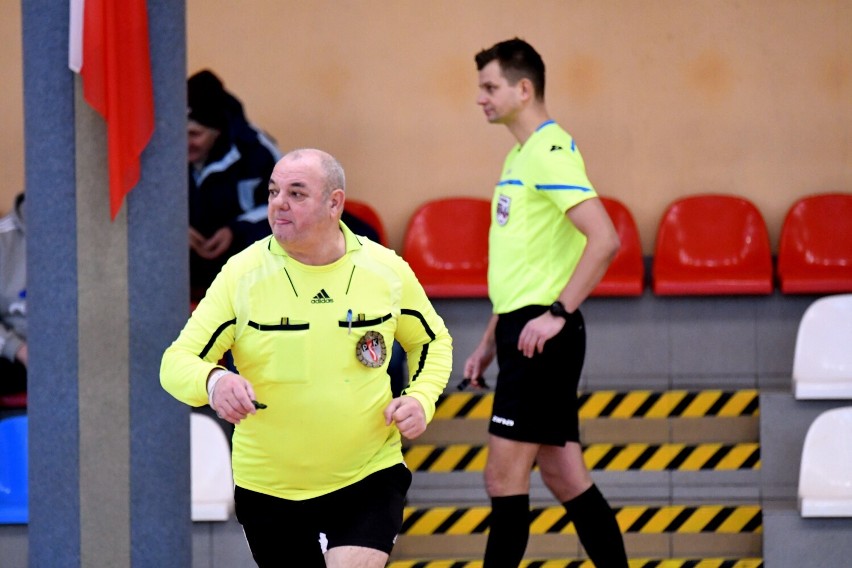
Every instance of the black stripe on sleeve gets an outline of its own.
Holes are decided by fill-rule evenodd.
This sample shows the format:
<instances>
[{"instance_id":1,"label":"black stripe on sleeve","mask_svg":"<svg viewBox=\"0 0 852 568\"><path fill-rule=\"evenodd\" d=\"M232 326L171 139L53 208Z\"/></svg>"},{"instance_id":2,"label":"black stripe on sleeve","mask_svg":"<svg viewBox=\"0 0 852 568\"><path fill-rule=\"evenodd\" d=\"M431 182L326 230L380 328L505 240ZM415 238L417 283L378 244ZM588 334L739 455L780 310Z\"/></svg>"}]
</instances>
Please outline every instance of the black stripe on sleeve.
<instances>
[{"instance_id":1,"label":"black stripe on sleeve","mask_svg":"<svg viewBox=\"0 0 852 568\"><path fill-rule=\"evenodd\" d=\"M415 317L419 320L430 339L430 343L437 337L431 328L422 313L416 310L402 308L400 314ZM411 376L411 382L413 383L419 376L425 365L429 349L429 343L423 345L416 371Z\"/></svg>"},{"instance_id":2,"label":"black stripe on sleeve","mask_svg":"<svg viewBox=\"0 0 852 568\"><path fill-rule=\"evenodd\" d=\"M422 313L416 310L407 309L403 308L401 311L401 315L407 315L412 316L418 318L423 326L425 331L430 338L430 340L434 340L436 336L431 329Z\"/></svg>"},{"instance_id":3,"label":"black stripe on sleeve","mask_svg":"<svg viewBox=\"0 0 852 568\"><path fill-rule=\"evenodd\" d=\"M215 343L215 342L218 337L228 326L236 324L236 318L232 319L232 320L222 323L216 330L200 354L199 357L203 359L208 353Z\"/></svg>"}]
</instances>

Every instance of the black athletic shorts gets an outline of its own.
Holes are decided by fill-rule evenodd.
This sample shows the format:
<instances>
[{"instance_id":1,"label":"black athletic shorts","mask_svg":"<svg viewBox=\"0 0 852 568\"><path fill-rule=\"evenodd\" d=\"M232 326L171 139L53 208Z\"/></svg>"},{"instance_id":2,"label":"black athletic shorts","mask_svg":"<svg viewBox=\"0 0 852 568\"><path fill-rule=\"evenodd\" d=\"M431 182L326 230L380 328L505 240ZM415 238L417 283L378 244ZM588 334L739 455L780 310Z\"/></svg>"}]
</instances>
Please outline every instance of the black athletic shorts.
<instances>
[{"instance_id":1,"label":"black athletic shorts","mask_svg":"<svg viewBox=\"0 0 852 568\"><path fill-rule=\"evenodd\" d=\"M546 342L542 353L537 353L531 358L526 358L518 348L519 336L527 322L548 310L547 306L528 306L515 311L499 315L496 330L497 363L499 367L489 432L500 437L519 441L562 446L568 441L579 442L579 425L577 391L585 354L586 338L583 318L579 310L574 312L558 334Z\"/></svg>"},{"instance_id":2,"label":"black athletic shorts","mask_svg":"<svg viewBox=\"0 0 852 568\"><path fill-rule=\"evenodd\" d=\"M235 504L237 520L241 523L254 559L260 568L296 567L301 568L325 568L325 563L320 542L320 533L325 534L328 549L340 546L357 546L376 549L389 554L401 529L405 497L413 476L403 463L391 467L377 472L356 483L325 495L301 501L283 499L252 491L236 486L235 491Z\"/></svg>"}]
</instances>

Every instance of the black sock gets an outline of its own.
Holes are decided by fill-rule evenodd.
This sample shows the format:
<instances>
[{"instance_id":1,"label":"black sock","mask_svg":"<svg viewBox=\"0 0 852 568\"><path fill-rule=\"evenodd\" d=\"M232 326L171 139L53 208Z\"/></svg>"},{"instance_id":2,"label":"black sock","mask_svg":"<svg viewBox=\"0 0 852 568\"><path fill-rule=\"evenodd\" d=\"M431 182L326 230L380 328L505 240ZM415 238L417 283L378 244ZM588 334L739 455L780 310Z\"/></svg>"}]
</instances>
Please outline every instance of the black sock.
<instances>
[{"instance_id":1,"label":"black sock","mask_svg":"<svg viewBox=\"0 0 852 568\"><path fill-rule=\"evenodd\" d=\"M596 486L592 485L588 490L571 500L563 503L569 518L573 521L580 541L589 557L597 568L627 568L628 564L622 535L613 512L608 503Z\"/></svg>"},{"instance_id":2,"label":"black sock","mask_svg":"<svg viewBox=\"0 0 852 568\"><path fill-rule=\"evenodd\" d=\"M482 568L517 568L521 562L528 542L530 517L529 510L529 494L517 495L491 498L491 508L489 534Z\"/></svg>"}]
</instances>

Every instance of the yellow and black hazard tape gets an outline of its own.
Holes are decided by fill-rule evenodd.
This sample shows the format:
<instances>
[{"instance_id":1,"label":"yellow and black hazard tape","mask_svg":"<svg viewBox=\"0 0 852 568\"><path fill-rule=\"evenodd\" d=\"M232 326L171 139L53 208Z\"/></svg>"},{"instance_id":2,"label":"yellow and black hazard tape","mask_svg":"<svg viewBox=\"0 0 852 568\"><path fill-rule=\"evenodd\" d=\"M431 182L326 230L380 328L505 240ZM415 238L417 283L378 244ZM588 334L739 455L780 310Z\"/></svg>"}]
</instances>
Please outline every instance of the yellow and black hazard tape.
<instances>
[{"instance_id":1,"label":"yellow and black hazard tape","mask_svg":"<svg viewBox=\"0 0 852 568\"><path fill-rule=\"evenodd\" d=\"M656 506L635 506L613 507L617 521L623 533L659 534L668 533L689 534L708 533L733 534L762 532L762 509L757 505L724 506L720 505L686 506L682 505ZM465 535L486 533L489 526L490 506L470 507L407 507L404 511L403 523L400 534L409 536L448 535ZM574 527L562 506L531 507L530 516L530 534L575 534Z\"/></svg>"},{"instance_id":2,"label":"yellow and black hazard tape","mask_svg":"<svg viewBox=\"0 0 852 568\"><path fill-rule=\"evenodd\" d=\"M689 444L677 443L657 444L632 443L623 445L607 444L591 444L583 448L584 461L590 470L607 471L723 471L760 469L760 449L758 443L745 443L729 444L713 443ZM487 446L481 445L456 444L444 446L419 444L403 448L405 462L412 471L428 472L483 471L487 458Z\"/></svg>"},{"instance_id":3,"label":"yellow and black hazard tape","mask_svg":"<svg viewBox=\"0 0 852 568\"><path fill-rule=\"evenodd\" d=\"M628 559L629 568L764 568L763 560L759 558L746 558L736 559L724 558L658 559ZM482 560L398 560L390 563L388 568L483 568ZM595 568L591 560L568 559L529 559L521 562L518 568Z\"/></svg>"},{"instance_id":4,"label":"yellow and black hazard tape","mask_svg":"<svg viewBox=\"0 0 852 568\"><path fill-rule=\"evenodd\" d=\"M639 390L626 392L616 391L603 391L585 392L578 395L580 419L609 418L679 418L755 416L759 413L757 390L724 391L720 390L689 391L683 390L661 391ZM490 419L494 393L482 393L464 392L442 395L437 401L435 419L448 419L465 418Z\"/></svg>"}]
</instances>

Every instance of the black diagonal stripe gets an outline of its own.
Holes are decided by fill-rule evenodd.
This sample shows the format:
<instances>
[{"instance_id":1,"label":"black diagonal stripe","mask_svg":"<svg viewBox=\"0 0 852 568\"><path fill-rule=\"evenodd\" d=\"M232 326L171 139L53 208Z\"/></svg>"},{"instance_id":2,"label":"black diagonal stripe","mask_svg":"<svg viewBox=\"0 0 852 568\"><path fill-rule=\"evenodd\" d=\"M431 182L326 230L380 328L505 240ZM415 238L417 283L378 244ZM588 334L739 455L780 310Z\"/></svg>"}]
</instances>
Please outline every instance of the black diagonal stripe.
<instances>
[{"instance_id":1,"label":"black diagonal stripe","mask_svg":"<svg viewBox=\"0 0 852 568\"><path fill-rule=\"evenodd\" d=\"M758 410L759 400L757 396L754 396L742 413L744 415L754 415Z\"/></svg>"},{"instance_id":2,"label":"black diagonal stripe","mask_svg":"<svg viewBox=\"0 0 852 568\"><path fill-rule=\"evenodd\" d=\"M542 507L531 507L529 513L529 523L530 525L538 519L544 512L546 508Z\"/></svg>"},{"instance_id":3,"label":"black diagonal stripe","mask_svg":"<svg viewBox=\"0 0 852 568\"><path fill-rule=\"evenodd\" d=\"M694 515L696 508L692 507L688 507L683 509L675 518L670 521L663 531L664 532L677 532L682 527L685 522L689 520L692 515Z\"/></svg>"},{"instance_id":4,"label":"black diagonal stripe","mask_svg":"<svg viewBox=\"0 0 852 568\"><path fill-rule=\"evenodd\" d=\"M476 407L483 399L483 394L473 394L467 401L459 410L457 414L458 417L467 417Z\"/></svg>"},{"instance_id":5,"label":"black diagonal stripe","mask_svg":"<svg viewBox=\"0 0 852 568\"><path fill-rule=\"evenodd\" d=\"M578 394L578 409L582 410L583 408L588 402L591 396L590 393L582 393Z\"/></svg>"},{"instance_id":6,"label":"black diagonal stripe","mask_svg":"<svg viewBox=\"0 0 852 568\"><path fill-rule=\"evenodd\" d=\"M403 534L408 532L425 514L427 510L425 509L416 509L404 520L400 532Z\"/></svg>"},{"instance_id":7,"label":"black diagonal stripe","mask_svg":"<svg viewBox=\"0 0 852 568\"><path fill-rule=\"evenodd\" d=\"M417 471L428 471L440 457L444 453L445 449L444 447L435 447L429 454L425 460L418 466Z\"/></svg>"},{"instance_id":8,"label":"black diagonal stripe","mask_svg":"<svg viewBox=\"0 0 852 568\"><path fill-rule=\"evenodd\" d=\"M471 534L482 534L488 530L490 526L490 517L491 513L490 512L471 530Z\"/></svg>"},{"instance_id":9,"label":"black diagonal stripe","mask_svg":"<svg viewBox=\"0 0 852 568\"><path fill-rule=\"evenodd\" d=\"M605 407L601 411L599 417L608 417L612 415L624 399L625 397L625 393L616 393Z\"/></svg>"},{"instance_id":10,"label":"black diagonal stripe","mask_svg":"<svg viewBox=\"0 0 852 568\"><path fill-rule=\"evenodd\" d=\"M626 528L624 532L640 532L644 526L645 526L650 522L654 515L658 512L659 508L653 507L649 507L628 527Z\"/></svg>"},{"instance_id":11,"label":"black diagonal stripe","mask_svg":"<svg viewBox=\"0 0 852 568\"><path fill-rule=\"evenodd\" d=\"M756 466L760 459L760 449L758 445L743 463L742 465L742 469L750 469L756 467Z\"/></svg>"},{"instance_id":12,"label":"black diagonal stripe","mask_svg":"<svg viewBox=\"0 0 852 568\"><path fill-rule=\"evenodd\" d=\"M199 356L202 360L208 353L215 343L215 342L218 337L228 326L236 324L236 318L232 319L232 320L222 323L216 330L211 337L209 341L203 349Z\"/></svg>"},{"instance_id":13,"label":"black diagonal stripe","mask_svg":"<svg viewBox=\"0 0 852 568\"><path fill-rule=\"evenodd\" d=\"M708 524L700 530L704 533L716 532L721 525L726 520L732 515L735 509L734 507L723 507L708 523Z\"/></svg>"},{"instance_id":14,"label":"black diagonal stripe","mask_svg":"<svg viewBox=\"0 0 852 568\"><path fill-rule=\"evenodd\" d=\"M482 446L475 446L471 447L459 461L453 469L457 471L461 471L466 470L467 466L479 455L482 450Z\"/></svg>"},{"instance_id":15,"label":"black diagonal stripe","mask_svg":"<svg viewBox=\"0 0 852 568\"><path fill-rule=\"evenodd\" d=\"M435 528L432 534L444 534L452 528L464 514L466 514L468 510L467 508L456 508L448 517Z\"/></svg>"},{"instance_id":16,"label":"black diagonal stripe","mask_svg":"<svg viewBox=\"0 0 852 568\"><path fill-rule=\"evenodd\" d=\"M560 533L571 523L571 519L567 512L563 512L557 521L547 529L547 533L555 534Z\"/></svg>"},{"instance_id":17,"label":"black diagonal stripe","mask_svg":"<svg viewBox=\"0 0 852 568\"><path fill-rule=\"evenodd\" d=\"M694 559L687 559L689 560L685 560L681 567L682 568L693 568L697 567L699 562L701 562L700 560Z\"/></svg>"},{"instance_id":18,"label":"black diagonal stripe","mask_svg":"<svg viewBox=\"0 0 852 568\"><path fill-rule=\"evenodd\" d=\"M647 414L660 399L661 397L660 393L650 393L643 403L638 407L634 414L635 417L643 417L647 415Z\"/></svg>"},{"instance_id":19,"label":"black diagonal stripe","mask_svg":"<svg viewBox=\"0 0 852 568\"><path fill-rule=\"evenodd\" d=\"M658 451L660 447L659 445L650 445L629 465L628 470L640 470Z\"/></svg>"},{"instance_id":20,"label":"black diagonal stripe","mask_svg":"<svg viewBox=\"0 0 852 568\"><path fill-rule=\"evenodd\" d=\"M714 403L707 411L706 414L708 416L716 416L722 411L724 407L732 397L734 393L728 392L722 392L718 399Z\"/></svg>"},{"instance_id":21,"label":"black diagonal stripe","mask_svg":"<svg viewBox=\"0 0 852 568\"><path fill-rule=\"evenodd\" d=\"M624 446L620 445L616 445L609 449L596 463L592 465L592 469L597 470L603 470L617 457L619 453L623 450Z\"/></svg>"},{"instance_id":22,"label":"black diagonal stripe","mask_svg":"<svg viewBox=\"0 0 852 568\"><path fill-rule=\"evenodd\" d=\"M669 463L666 470L677 470L684 462L690 455L694 450L694 446L684 446L678 453Z\"/></svg>"},{"instance_id":23,"label":"black diagonal stripe","mask_svg":"<svg viewBox=\"0 0 852 568\"><path fill-rule=\"evenodd\" d=\"M702 465L700 469L705 470L710 470L715 469L717 465L721 462L721 460L731 453L733 446L731 445L723 445L713 453L706 462Z\"/></svg>"},{"instance_id":24,"label":"black diagonal stripe","mask_svg":"<svg viewBox=\"0 0 852 568\"><path fill-rule=\"evenodd\" d=\"M670 416L681 416L686 410L696 397L696 393L692 392L688 392L681 401L677 404L675 408L671 411Z\"/></svg>"},{"instance_id":25,"label":"black diagonal stripe","mask_svg":"<svg viewBox=\"0 0 852 568\"><path fill-rule=\"evenodd\" d=\"M742 532L755 532L762 527L762 510L758 509L755 514L743 527Z\"/></svg>"}]
</instances>

